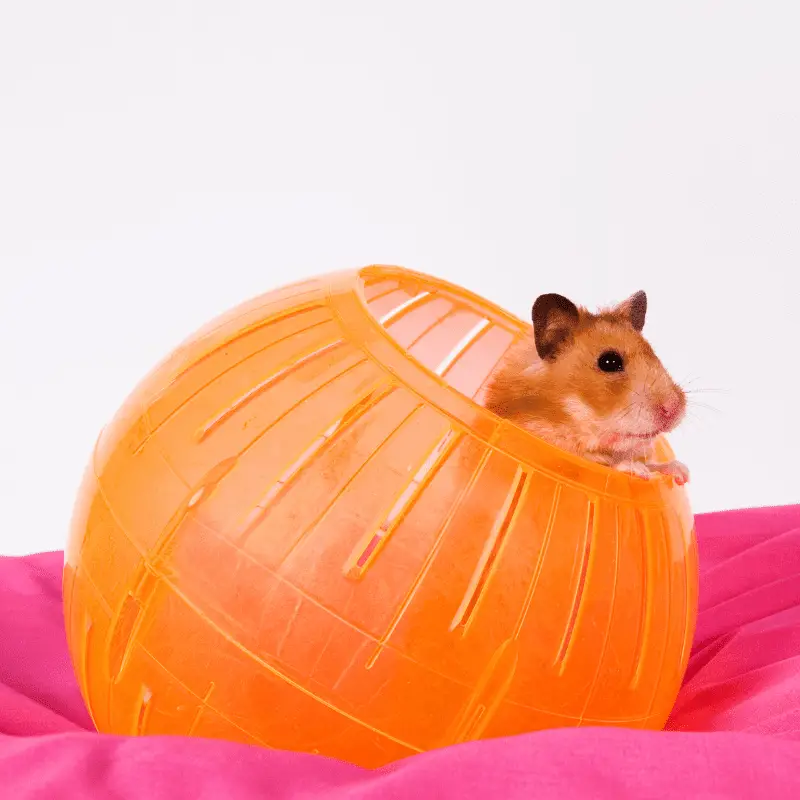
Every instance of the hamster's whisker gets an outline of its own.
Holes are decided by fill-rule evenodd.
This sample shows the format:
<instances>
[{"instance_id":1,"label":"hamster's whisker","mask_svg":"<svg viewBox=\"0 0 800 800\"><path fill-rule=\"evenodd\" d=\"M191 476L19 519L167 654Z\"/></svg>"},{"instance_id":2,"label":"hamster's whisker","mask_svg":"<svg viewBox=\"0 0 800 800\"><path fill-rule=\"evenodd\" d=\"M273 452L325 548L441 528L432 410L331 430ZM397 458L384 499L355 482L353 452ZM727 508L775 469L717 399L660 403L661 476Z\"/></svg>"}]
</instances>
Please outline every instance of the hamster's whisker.
<instances>
[{"instance_id":1,"label":"hamster's whisker","mask_svg":"<svg viewBox=\"0 0 800 800\"><path fill-rule=\"evenodd\" d=\"M731 390L725 388L709 387L708 388L693 386L700 379L697 377L690 377L685 380L678 383L687 395L688 394L712 392L717 393L726 393Z\"/></svg>"},{"instance_id":2,"label":"hamster's whisker","mask_svg":"<svg viewBox=\"0 0 800 800\"><path fill-rule=\"evenodd\" d=\"M685 394L692 394L715 393L724 394L730 391L726 389L714 388L696 388L694 389L684 389Z\"/></svg>"},{"instance_id":3,"label":"hamster's whisker","mask_svg":"<svg viewBox=\"0 0 800 800\"><path fill-rule=\"evenodd\" d=\"M620 422L638 406L635 402L630 402L619 417Z\"/></svg>"}]
</instances>

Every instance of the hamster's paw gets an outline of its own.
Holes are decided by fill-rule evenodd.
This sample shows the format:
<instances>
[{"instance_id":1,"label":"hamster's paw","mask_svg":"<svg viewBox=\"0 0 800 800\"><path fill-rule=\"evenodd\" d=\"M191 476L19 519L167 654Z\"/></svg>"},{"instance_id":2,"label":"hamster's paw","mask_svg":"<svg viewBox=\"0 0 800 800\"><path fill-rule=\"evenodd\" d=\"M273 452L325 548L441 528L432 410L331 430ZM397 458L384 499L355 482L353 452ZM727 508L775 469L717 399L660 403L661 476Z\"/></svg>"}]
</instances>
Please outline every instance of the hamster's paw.
<instances>
[{"instance_id":1,"label":"hamster's paw","mask_svg":"<svg viewBox=\"0 0 800 800\"><path fill-rule=\"evenodd\" d=\"M645 480L649 480L653 474L647 464L635 461L624 461L615 465L615 469L635 476Z\"/></svg>"},{"instance_id":2,"label":"hamster's paw","mask_svg":"<svg viewBox=\"0 0 800 800\"><path fill-rule=\"evenodd\" d=\"M648 465L651 470L673 477L677 485L681 486L689 482L690 476L688 468L680 461L675 460L664 464L654 464Z\"/></svg>"}]
</instances>

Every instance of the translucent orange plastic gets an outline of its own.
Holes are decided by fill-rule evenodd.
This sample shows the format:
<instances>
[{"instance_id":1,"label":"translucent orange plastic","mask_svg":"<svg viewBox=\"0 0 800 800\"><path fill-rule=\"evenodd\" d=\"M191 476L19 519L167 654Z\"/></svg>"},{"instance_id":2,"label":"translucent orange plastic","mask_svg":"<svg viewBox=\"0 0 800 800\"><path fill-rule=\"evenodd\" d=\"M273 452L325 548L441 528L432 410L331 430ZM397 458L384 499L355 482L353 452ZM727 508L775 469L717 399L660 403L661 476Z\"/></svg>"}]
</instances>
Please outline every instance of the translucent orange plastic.
<instances>
[{"instance_id":1,"label":"translucent orange plastic","mask_svg":"<svg viewBox=\"0 0 800 800\"><path fill-rule=\"evenodd\" d=\"M448 743L563 726L604 725L659 729L664 725L684 674L696 616L697 570L693 520L685 492L666 477L647 482L575 458L488 413L476 401L491 367L529 326L481 298L435 278L397 268L371 267L295 284L237 308L194 335L142 382L101 435L79 495L66 557L64 592L68 639L76 674L95 723L101 731L123 734L191 734L324 754L370 767ZM659 443L662 457L672 456L666 441Z\"/></svg>"}]
</instances>

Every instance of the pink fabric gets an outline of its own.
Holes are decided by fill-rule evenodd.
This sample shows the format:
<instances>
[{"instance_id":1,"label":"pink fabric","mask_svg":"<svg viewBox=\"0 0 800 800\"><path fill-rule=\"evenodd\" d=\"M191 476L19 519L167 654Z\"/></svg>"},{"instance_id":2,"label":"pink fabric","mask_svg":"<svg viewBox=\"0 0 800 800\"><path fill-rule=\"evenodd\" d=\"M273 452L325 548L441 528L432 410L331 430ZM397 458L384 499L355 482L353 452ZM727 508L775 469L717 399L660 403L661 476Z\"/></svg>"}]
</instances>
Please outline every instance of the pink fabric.
<instances>
[{"instance_id":1,"label":"pink fabric","mask_svg":"<svg viewBox=\"0 0 800 800\"><path fill-rule=\"evenodd\" d=\"M62 623L60 589L61 553L0 559L0 796L18 800L109 797L181 800L185 798L289 798L301 800L355 800L407 798L612 798L639 797L746 798L800 797L800 508L796 507L708 514L697 518L701 563L701 608L696 641L685 684L666 733L602 729L549 731L502 740L469 743L409 758L374 773L323 758L210 741L157 737L136 739L98 735L92 731L69 666Z\"/></svg>"}]
</instances>

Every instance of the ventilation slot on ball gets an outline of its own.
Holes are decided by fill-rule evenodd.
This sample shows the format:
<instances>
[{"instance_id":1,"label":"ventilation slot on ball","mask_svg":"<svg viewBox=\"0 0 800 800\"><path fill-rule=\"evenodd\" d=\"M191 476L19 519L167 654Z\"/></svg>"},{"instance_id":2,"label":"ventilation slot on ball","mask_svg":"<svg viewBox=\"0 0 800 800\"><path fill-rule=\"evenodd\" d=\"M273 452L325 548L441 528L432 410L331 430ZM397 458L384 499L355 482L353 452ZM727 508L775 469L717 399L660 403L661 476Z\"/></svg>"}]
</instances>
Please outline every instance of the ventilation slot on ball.
<instances>
[{"instance_id":1,"label":"ventilation slot on ball","mask_svg":"<svg viewBox=\"0 0 800 800\"><path fill-rule=\"evenodd\" d=\"M384 327L394 340L405 350L413 348L420 339L425 336L436 326L444 321L454 310L453 302L441 296L430 294L427 302L415 305L409 312L391 320Z\"/></svg>"},{"instance_id":2,"label":"ventilation slot on ball","mask_svg":"<svg viewBox=\"0 0 800 800\"><path fill-rule=\"evenodd\" d=\"M649 531L641 512L638 508L633 510L635 523L633 534L635 539L641 543L641 577L642 605L634 650L634 660L629 688L636 688L640 680L645 649L647 645L648 632L650 625L651 609L652 605L650 595L652 590L649 572L648 557L649 546L648 537Z\"/></svg>"},{"instance_id":3,"label":"ventilation slot on ball","mask_svg":"<svg viewBox=\"0 0 800 800\"><path fill-rule=\"evenodd\" d=\"M135 634L140 622L142 607L138 599L133 594L127 593L112 629L108 649L108 663L109 675L113 683L117 681L124 667L128 662L135 640Z\"/></svg>"},{"instance_id":4,"label":"ventilation slot on ball","mask_svg":"<svg viewBox=\"0 0 800 800\"><path fill-rule=\"evenodd\" d=\"M402 286L387 292L382 293L368 301L368 307L371 314L378 320L388 315L394 316L402 312L402 311L410 301L414 301L414 297L418 294L415 287Z\"/></svg>"},{"instance_id":5,"label":"ventilation slot on ball","mask_svg":"<svg viewBox=\"0 0 800 800\"><path fill-rule=\"evenodd\" d=\"M423 300L430 295L430 292L424 291L414 296L382 315L379 320L381 324L385 324L399 316L406 311L417 305Z\"/></svg>"},{"instance_id":6,"label":"ventilation slot on ball","mask_svg":"<svg viewBox=\"0 0 800 800\"><path fill-rule=\"evenodd\" d=\"M140 691L139 710L133 728L132 735L141 735L145 734L150 713L152 707L151 702L153 697L153 693L147 686L143 685Z\"/></svg>"},{"instance_id":7,"label":"ventilation slot on ball","mask_svg":"<svg viewBox=\"0 0 800 800\"><path fill-rule=\"evenodd\" d=\"M437 375L444 376L447 372L489 325L489 319L482 319L461 338L450 352L435 369Z\"/></svg>"},{"instance_id":8,"label":"ventilation slot on ball","mask_svg":"<svg viewBox=\"0 0 800 800\"><path fill-rule=\"evenodd\" d=\"M481 404L481 395L492 371L513 340L513 334L500 326L487 323L469 343L467 351L448 368L446 375L447 383L456 390Z\"/></svg>"},{"instance_id":9,"label":"ventilation slot on ball","mask_svg":"<svg viewBox=\"0 0 800 800\"><path fill-rule=\"evenodd\" d=\"M373 451L348 478L345 484L340 489L337 496L332 497L316 515L312 521L298 534L291 545L281 559L276 569L285 563L302 542L309 536L336 504L337 500L344 495L358 477L371 465L373 460L380 452L381 448L395 436L423 406L417 403L411 410L407 412L403 418L383 439Z\"/></svg>"},{"instance_id":10,"label":"ventilation slot on ball","mask_svg":"<svg viewBox=\"0 0 800 800\"><path fill-rule=\"evenodd\" d=\"M276 383L315 359L346 345L345 340L337 340L326 345L283 368L255 386L233 404L207 423L201 430L198 437L199 441L203 441L226 421L248 404L261 395Z\"/></svg>"},{"instance_id":11,"label":"ventilation slot on ball","mask_svg":"<svg viewBox=\"0 0 800 800\"><path fill-rule=\"evenodd\" d=\"M209 497L219 484L234 468L238 462L238 457L232 456L219 462L192 488L158 536L147 557L151 569L162 573L167 572L176 536L190 511L194 510ZM149 580L150 573L147 566L143 564L142 569L143 576L137 586L136 597L144 597L146 587L149 593L156 587ZM149 602L149 594L146 601Z\"/></svg>"},{"instance_id":12,"label":"ventilation slot on ball","mask_svg":"<svg viewBox=\"0 0 800 800\"><path fill-rule=\"evenodd\" d=\"M343 570L345 576L351 579L360 579L398 525L416 501L421 492L434 476L437 470L446 459L459 440L461 435L450 429L438 442L415 473L411 481L396 500L378 529L365 544L359 544L345 563Z\"/></svg>"},{"instance_id":13,"label":"ventilation slot on ball","mask_svg":"<svg viewBox=\"0 0 800 800\"><path fill-rule=\"evenodd\" d=\"M537 589L554 528L561 495L562 484L556 484L554 492L548 519L534 569L528 587L516 625L513 632L512 639L519 639L532 605L535 593Z\"/></svg>"},{"instance_id":14,"label":"ventilation slot on ball","mask_svg":"<svg viewBox=\"0 0 800 800\"><path fill-rule=\"evenodd\" d=\"M319 303L313 303L306 307L298 309L293 309L250 325L235 334L235 342L240 343L246 338L264 330L291 319L301 318L308 315L312 312L318 312L326 308ZM279 344L297 335L330 322L330 316L326 314L323 318L299 328L289 331L284 335L273 339L265 346L249 353L245 360L253 356ZM175 375L171 383L180 379L200 365L230 346L232 342L232 338L226 338L223 342L206 352L190 363ZM230 365L216 375L215 379L223 375L241 362ZM212 330L207 335L211 335L216 331Z\"/></svg>"},{"instance_id":15,"label":"ventilation slot on ball","mask_svg":"<svg viewBox=\"0 0 800 800\"><path fill-rule=\"evenodd\" d=\"M562 675L566 666L569 649L573 639L573 634L580 610L584 592L594 535L595 513L595 502L589 502L586 522L582 545L579 550L578 574L575 591L563 638L556 657L554 665Z\"/></svg>"},{"instance_id":16,"label":"ventilation slot on ball","mask_svg":"<svg viewBox=\"0 0 800 800\"><path fill-rule=\"evenodd\" d=\"M386 644L411 604L420 586L425 579L441 549L442 544L452 522L465 499L471 492L482 476L492 451L488 447L484 451L469 480L465 482L450 507L436 534L435 540L420 569L413 581L401 603L393 615L388 627L377 642L375 650L365 664L365 669L372 669Z\"/></svg>"},{"instance_id":17,"label":"ventilation slot on ball","mask_svg":"<svg viewBox=\"0 0 800 800\"><path fill-rule=\"evenodd\" d=\"M302 396L294 404L277 416L250 441L238 454L236 458L240 458L259 442L260 438L265 435L278 423L283 420L302 404L319 392L324 390L346 375L368 362L366 358L357 358L357 360L343 366L334 374L330 376L322 383L314 388L308 393ZM374 381L369 391L374 391L383 381Z\"/></svg>"},{"instance_id":18,"label":"ventilation slot on ball","mask_svg":"<svg viewBox=\"0 0 800 800\"><path fill-rule=\"evenodd\" d=\"M87 707L87 710L96 728L97 722L93 708L93 700L91 694L92 688L95 684L92 666L93 662L91 658L95 630L91 620L85 612L84 614L83 625L83 640L81 652L79 682L83 692Z\"/></svg>"},{"instance_id":19,"label":"ventilation slot on ball","mask_svg":"<svg viewBox=\"0 0 800 800\"><path fill-rule=\"evenodd\" d=\"M214 373L211 377L191 391L158 419L133 453L138 454L156 433L185 407L212 384L251 359L261 356L267 351L299 335L330 324L332 319L329 313L319 318L319 314L325 307L315 304L303 309L284 313L266 321L254 325L247 329L245 333L236 337L236 343L240 343L244 336L259 332L278 323L308 316L313 312L319 312L303 326L290 330L282 335L271 340L263 346L248 353L242 358L226 365ZM151 407L159 402L167 391L174 388L178 382L200 365L232 345L232 340L226 340L188 365L171 380L165 389L160 392L150 401Z\"/></svg>"},{"instance_id":20,"label":"ventilation slot on ball","mask_svg":"<svg viewBox=\"0 0 800 800\"><path fill-rule=\"evenodd\" d=\"M518 467L505 500L497 515L496 521L490 532L465 594L449 627L450 632L460 628L465 633L483 596L499 555L516 520L528 482L528 474Z\"/></svg>"},{"instance_id":21,"label":"ventilation slot on ball","mask_svg":"<svg viewBox=\"0 0 800 800\"><path fill-rule=\"evenodd\" d=\"M238 545L242 547L253 532L261 523L268 512L270 506L281 492L285 491L304 469L312 463L315 456L321 456L324 447L329 447L372 408L382 401L396 388L393 384L384 382L373 389L341 417L328 427L282 474L246 518L237 536Z\"/></svg>"}]
</instances>

